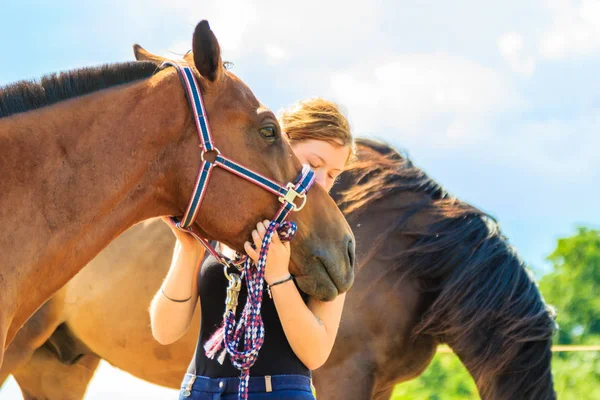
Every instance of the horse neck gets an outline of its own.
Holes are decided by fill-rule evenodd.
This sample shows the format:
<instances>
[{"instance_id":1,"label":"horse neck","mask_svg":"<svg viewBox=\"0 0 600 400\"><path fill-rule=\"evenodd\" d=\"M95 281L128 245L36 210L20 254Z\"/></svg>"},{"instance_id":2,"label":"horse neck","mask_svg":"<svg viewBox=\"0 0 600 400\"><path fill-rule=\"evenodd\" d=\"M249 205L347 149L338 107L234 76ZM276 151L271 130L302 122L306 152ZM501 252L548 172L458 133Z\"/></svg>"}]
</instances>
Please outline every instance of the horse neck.
<instances>
[{"instance_id":1,"label":"horse neck","mask_svg":"<svg viewBox=\"0 0 600 400\"><path fill-rule=\"evenodd\" d=\"M176 74L162 74L147 80L113 88L37 110L0 120L0 144L3 156L0 162L0 193L9 193L0 200L0 212L3 228L0 238L0 247L4 252L3 290L0 296L3 312L0 316L1 332L10 323L7 344L32 312L62 286L113 239L127 228L144 219L176 212L174 199L169 195L177 183L167 181L164 171L175 168L168 162L176 159L177 146L188 145L193 138L181 138L189 112Z\"/></svg>"},{"instance_id":2,"label":"horse neck","mask_svg":"<svg viewBox=\"0 0 600 400\"><path fill-rule=\"evenodd\" d=\"M498 347L493 347L493 339L482 338L482 342L472 341L468 348L456 344L449 340L449 344L461 360L473 378L483 400L497 400L514 399L535 400L539 399L548 400L556 399L551 370L551 340L543 340L525 343L510 352Z\"/></svg>"}]
</instances>

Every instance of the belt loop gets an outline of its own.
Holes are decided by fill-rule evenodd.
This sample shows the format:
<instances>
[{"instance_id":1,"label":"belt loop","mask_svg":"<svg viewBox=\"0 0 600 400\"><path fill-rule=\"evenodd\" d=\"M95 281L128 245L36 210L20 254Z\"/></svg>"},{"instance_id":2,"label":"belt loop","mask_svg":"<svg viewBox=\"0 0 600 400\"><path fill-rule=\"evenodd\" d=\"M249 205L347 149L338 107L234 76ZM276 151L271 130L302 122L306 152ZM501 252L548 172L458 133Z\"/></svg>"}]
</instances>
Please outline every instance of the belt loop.
<instances>
[{"instance_id":1,"label":"belt loop","mask_svg":"<svg viewBox=\"0 0 600 400\"><path fill-rule=\"evenodd\" d=\"M182 394L184 397L188 397L191 395L191 391L194 383L196 379L196 375L192 375L185 388L185 389Z\"/></svg>"},{"instance_id":2,"label":"belt loop","mask_svg":"<svg viewBox=\"0 0 600 400\"><path fill-rule=\"evenodd\" d=\"M267 375L263 378L265 378L265 390L268 394L268 392L272 392L273 389L272 388L271 376Z\"/></svg>"}]
</instances>

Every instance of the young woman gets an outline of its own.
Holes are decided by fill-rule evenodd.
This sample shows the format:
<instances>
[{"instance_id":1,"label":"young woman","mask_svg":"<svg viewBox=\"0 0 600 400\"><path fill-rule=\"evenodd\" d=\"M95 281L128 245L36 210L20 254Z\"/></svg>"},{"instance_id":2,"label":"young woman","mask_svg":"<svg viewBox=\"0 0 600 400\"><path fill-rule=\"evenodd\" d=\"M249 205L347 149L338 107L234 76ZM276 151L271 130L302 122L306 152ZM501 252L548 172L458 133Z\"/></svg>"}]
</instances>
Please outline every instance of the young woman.
<instances>
[{"instance_id":1,"label":"young woman","mask_svg":"<svg viewBox=\"0 0 600 400\"><path fill-rule=\"evenodd\" d=\"M298 289L289 272L290 243L282 243L275 234L269 250L265 272L265 283L271 287L272 299L267 296L263 297L262 314L265 331L265 340L255 364L250 370L249 399L314 399L310 383L311 371L323 365L331 352L338 329L345 298L345 293L327 303L307 296ZM222 265L212 256L204 258L204 248L191 236L170 225L177 239L171 267L162 286L153 299L150 310L152 331L156 340L163 344L169 344L179 339L187 330L197 303L201 306L201 327L196 351L182 385L180 399L200 400L205 399L237 399L240 371L233 366L227 356L222 366L217 360L209 359L204 352L204 345L222 321L227 284ZM309 164L316 173L316 182L329 191L353 154L354 145L347 120L336 104L318 98L299 102L282 113L280 123L296 155L302 163ZM269 221L259 221L252 235L252 240L258 250ZM244 284L239 296L238 317L246 300L246 289ZM244 249L255 262L258 254L247 241ZM230 256L231 250L222 245L219 250Z\"/></svg>"}]
</instances>

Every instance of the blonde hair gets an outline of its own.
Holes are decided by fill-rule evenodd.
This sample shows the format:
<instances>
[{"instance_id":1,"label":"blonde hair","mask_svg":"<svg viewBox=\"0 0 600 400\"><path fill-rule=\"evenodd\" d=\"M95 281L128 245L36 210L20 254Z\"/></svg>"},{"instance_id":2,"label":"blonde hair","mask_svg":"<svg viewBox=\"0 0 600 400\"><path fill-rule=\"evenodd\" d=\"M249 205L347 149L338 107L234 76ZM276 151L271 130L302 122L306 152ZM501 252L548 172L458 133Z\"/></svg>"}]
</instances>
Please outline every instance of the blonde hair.
<instances>
[{"instance_id":1,"label":"blonde hair","mask_svg":"<svg viewBox=\"0 0 600 400\"><path fill-rule=\"evenodd\" d=\"M318 140L325 141L338 146L344 147L348 146L350 150L348 162L355 153L355 146L349 123L346 117L337 104L331 101L320 98L310 98L296 103L280 112L279 122L283 130L287 135L291 143L307 140Z\"/></svg>"}]
</instances>

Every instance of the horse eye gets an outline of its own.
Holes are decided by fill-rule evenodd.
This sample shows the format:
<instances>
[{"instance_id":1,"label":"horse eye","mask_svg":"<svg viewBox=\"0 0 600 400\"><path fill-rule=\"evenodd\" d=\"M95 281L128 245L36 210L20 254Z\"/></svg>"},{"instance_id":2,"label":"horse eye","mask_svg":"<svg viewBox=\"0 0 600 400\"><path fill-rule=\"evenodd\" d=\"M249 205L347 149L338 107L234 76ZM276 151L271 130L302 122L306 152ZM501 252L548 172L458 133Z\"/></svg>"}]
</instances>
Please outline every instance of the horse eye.
<instances>
[{"instance_id":1,"label":"horse eye","mask_svg":"<svg viewBox=\"0 0 600 400\"><path fill-rule=\"evenodd\" d=\"M275 126L273 125L269 125L262 127L259 131L262 136L266 138L273 138L276 136L277 130Z\"/></svg>"}]
</instances>

